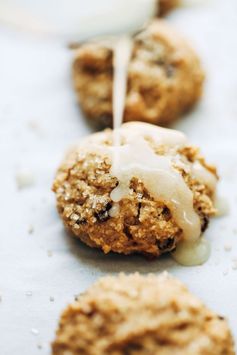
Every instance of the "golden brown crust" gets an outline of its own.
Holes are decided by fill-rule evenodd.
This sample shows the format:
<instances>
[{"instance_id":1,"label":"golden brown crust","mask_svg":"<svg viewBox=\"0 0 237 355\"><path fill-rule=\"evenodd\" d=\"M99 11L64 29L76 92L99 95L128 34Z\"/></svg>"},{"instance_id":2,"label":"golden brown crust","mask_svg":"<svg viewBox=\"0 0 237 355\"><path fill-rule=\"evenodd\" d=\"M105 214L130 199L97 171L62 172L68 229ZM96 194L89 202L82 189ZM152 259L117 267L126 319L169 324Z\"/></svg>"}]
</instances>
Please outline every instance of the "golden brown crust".
<instances>
[{"instance_id":1,"label":"golden brown crust","mask_svg":"<svg viewBox=\"0 0 237 355\"><path fill-rule=\"evenodd\" d=\"M174 249L182 237L182 231L176 223L168 207L161 201L157 201L151 196L142 182L135 177L131 180L130 187L131 191L130 195L119 202L119 214L112 218L109 213L113 203L110 196L111 191L117 186L118 180L110 174L111 158L105 154L103 147L112 144L112 133L109 129L105 131L92 135L83 142L68 155L59 169L52 188L56 194L58 211L66 227L76 236L89 246L100 248L106 253L112 251L125 254L140 253L154 257ZM193 193L194 208L200 218L203 231L207 228L209 218L216 212L213 206L213 191L195 178L190 172L184 171L184 168L176 167L182 174L187 184ZM188 146L176 151L182 159L184 167L197 161L204 165L215 175L215 168L208 166L200 155L197 148ZM156 154L163 155L167 147L158 145L151 138L149 143ZM124 125L128 128L123 131L129 133L129 127L136 128L136 122ZM90 150L91 145L95 142L99 143L95 151ZM121 135L125 144L126 136Z\"/></svg>"},{"instance_id":2,"label":"golden brown crust","mask_svg":"<svg viewBox=\"0 0 237 355\"><path fill-rule=\"evenodd\" d=\"M222 317L215 314L204 306L196 297L191 294L182 283L167 274L142 276L138 274L126 275L121 274L117 277L104 277L97 282L83 294L78 297L78 301L71 305L63 312L52 348L53 355L108 355L215 355L234 355L233 340L226 320Z\"/></svg>"},{"instance_id":3,"label":"golden brown crust","mask_svg":"<svg viewBox=\"0 0 237 355\"><path fill-rule=\"evenodd\" d=\"M124 120L129 121L138 120L156 124L167 124L176 119L183 113L188 110L197 102L201 95L204 76L199 60L190 46L168 25L163 20L155 20L144 30L134 37L134 48L128 72L128 88ZM73 77L75 89L82 108L86 115L104 126L111 126L112 106L112 83L113 73L112 62L113 54L112 49L99 43L82 44L76 51L73 66Z\"/></svg>"}]
</instances>

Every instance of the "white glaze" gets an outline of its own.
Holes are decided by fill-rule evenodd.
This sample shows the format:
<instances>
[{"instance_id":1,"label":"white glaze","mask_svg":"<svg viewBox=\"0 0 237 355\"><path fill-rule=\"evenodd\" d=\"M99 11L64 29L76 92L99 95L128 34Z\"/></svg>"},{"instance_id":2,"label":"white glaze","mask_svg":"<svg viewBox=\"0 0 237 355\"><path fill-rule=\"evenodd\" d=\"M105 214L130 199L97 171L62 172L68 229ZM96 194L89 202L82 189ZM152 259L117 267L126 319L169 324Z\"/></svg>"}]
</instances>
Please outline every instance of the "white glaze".
<instances>
[{"instance_id":1,"label":"white glaze","mask_svg":"<svg viewBox=\"0 0 237 355\"><path fill-rule=\"evenodd\" d=\"M114 46L113 65L114 69L113 88L113 100L112 98L113 106L113 127L114 129L113 134L114 138L113 145L118 147L120 144L120 133L119 129L122 125L125 103L126 94L127 88L127 72L133 46L132 44L132 40L130 36L121 36L115 41Z\"/></svg>"},{"instance_id":2,"label":"white glaze","mask_svg":"<svg viewBox=\"0 0 237 355\"><path fill-rule=\"evenodd\" d=\"M186 266L193 266L200 265L206 262L208 259L210 255L211 250L209 242L205 239L204 238L200 238L195 242L190 243L188 242L180 242L177 246L176 250L172 253L172 257L180 264Z\"/></svg>"},{"instance_id":3,"label":"white glaze","mask_svg":"<svg viewBox=\"0 0 237 355\"><path fill-rule=\"evenodd\" d=\"M109 213L110 217L118 217L120 210L120 208L119 203L114 203L110 210L109 209Z\"/></svg>"},{"instance_id":4,"label":"white glaze","mask_svg":"<svg viewBox=\"0 0 237 355\"><path fill-rule=\"evenodd\" d=\"M215 206L217 213L216 211L216 216L218 217L227 216L230 210L229 202L228 202L227 198L217 195L215 196L214 205Z\"/></svg>"},{"instance_id":5,"label":"white glaze","mask_svg":"<svg viewBox=\"0 0 237 355\"><path fill-rule=\"evenodd\" d=\"M207 169L198 161L197 161L192 164L191 163L192 176L199 181L207 186L210 190L214 192L216 188L217 180L216 176L213 174Z\"/></svg>"},{"instance_id":6,"label":"white glaze","mask_svg":"<svg viewBox=\"0 0 237 355\"><path fill-rule=\"evenodd\" d=\"M129 131L129 135L131 138L138 135L142 136L148 139L152 139L156 144L161 145L165 145L171 148L179 147L180 148L188 144L187 138L182 132L171 129L164 128L156 126L155 125L141 122L130 122L122 125L121 130L121 134L125 134Z\"/></svg>"},{"instance_id":7,"label":"white glaze","mask_svg":"<svg viewBox=\"0 0 237 355\"><path fill-rule=\"evenodd\" d=\"M134 134L128 137L128 143L122 146L113 148L117 151L118 160L112 164L111 174L117 178L120 184L111 192L111 197L113 201L117 202L128 195L130 182L133 177L140 179L144 184L152 196L157 200L163 201L170 209L174 218L179 226L183 231L183 237L187 240L197 240L200 235L200 220L193 208L193 194L186 184L181 174L172 167L172 155L166 155L164 156L155 154L153 150L145 139L139 134ZM168 130L164 130L166 135Z\"/></svg>"}]
</instances>

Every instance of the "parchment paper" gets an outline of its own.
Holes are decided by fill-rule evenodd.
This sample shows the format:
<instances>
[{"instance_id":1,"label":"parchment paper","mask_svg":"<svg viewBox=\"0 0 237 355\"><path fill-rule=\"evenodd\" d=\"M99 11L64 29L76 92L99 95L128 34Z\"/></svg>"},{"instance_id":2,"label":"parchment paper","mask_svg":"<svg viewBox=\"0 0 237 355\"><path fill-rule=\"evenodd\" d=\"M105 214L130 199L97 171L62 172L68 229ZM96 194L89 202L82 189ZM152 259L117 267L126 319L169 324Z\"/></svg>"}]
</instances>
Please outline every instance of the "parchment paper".
<instances>
[{"instance_id":1,"label":"parchment paper","mask_svg":"<svg viewBox=\"0 0 237 355\"><path fill-rule=\"evenodd\" d=\"M178 265L168 256L152 262L137 256L104 255L100 252L89 248L67 235L56 212L54 196L50 189L55 171L68 147L91 130L77 106L70 79L70 67L72 54L61 40L44 38L2 26L0 30L0 158L1 165L0 180L0 216L1 220L0 241L0 355L19 355L50 354L49 345L53 338L60 312L79 292L83 291L100 276L109 273L142 271L142 273L168 271L179 278L212 309L228 318L237 342L237 272L234 261L237 256L237 101L237 4L236 0L200 1L199 5L180 9L172 13L168 19L188 37L200 54L207 73L207 78L204 96L198 108L173 126L188 134L190 141L200 146L209 161L217 164L220 177L219 192L228 199L230 211L227 216L212 220L206 235L212 246L212 255L206 265L195 267L183 267ZM18 190L15 175L26 171L36 180L32 186Z\"/></svg>"}]
</instances>

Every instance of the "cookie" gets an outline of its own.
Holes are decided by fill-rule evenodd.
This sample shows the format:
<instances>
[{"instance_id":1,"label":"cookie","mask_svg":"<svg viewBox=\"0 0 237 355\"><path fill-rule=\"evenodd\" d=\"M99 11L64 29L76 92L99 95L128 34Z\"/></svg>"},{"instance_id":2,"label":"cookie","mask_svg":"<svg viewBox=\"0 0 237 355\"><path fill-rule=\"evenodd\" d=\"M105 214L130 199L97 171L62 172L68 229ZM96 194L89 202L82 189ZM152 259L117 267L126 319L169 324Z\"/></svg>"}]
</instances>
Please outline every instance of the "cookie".
<instances>
[{"instance_id":1,"label":"cookie","mask_svg":"<svg viewBox=\"0 0 237 355\"><path fill-rule=\"evenodd\" d=\"M134 46L128 72L128 83L124 121L144 121L149 123L166 125L175 120L182 114L191 109L199 99L202 93L204 74L199 60L195 52L175 30L162 20L154 20L150 25L134 37ZM113 56L112 46L106 46L99 42L81 44L75 52L75 58L73 64L73 78L75 90L82 109L86 115L95 123L100 126L112 126L112 92L113 70L112 64Z\"/></svg>"},{"instance_id":2,"label":"cookie","mask_svg":"<svg viewBox=\"0 0 237 355\"><path fill-rule=\"evenodd\" d=\"M197 148L190 146L185 136L179 132L139 122L124 123L119 131L121 138L121 155L124 151L126 159L129 159L126 149L133 149L133 144L138 143L131 158L131 164L137 164L140 172L132 171L128 184L128 194L119 199L112 197L122 185L115 172L111 171L113 159L112 152L113 131L109 129L92 135L86 138L73 148L59 168L53 186L53 190L56 194L58 211L67 229L83 242L92 247L100 248L106 253L111 251L124 254L139 253L152 257L156 257L166 252L174 250L177 244L184 239L185 228L192 223L186 221L190 212L187 208L188 202L183 200L185 193L190 200L192 212L202 232L207 228L209 218L216 213L213 203L215 193L216 171L213 166L207 165ZM171 165L168 175L164 167L160 168L160 162ZM119 164L126 175L127 162ZM146 166L146 161L154 161L154 167ZM156 186L160 195L154 195ZM142 158L146 149L149 155ZM145 176L146 172L152 174ZM190 229L191 235L195 233Z\"/></svg>"},{"instance_id":3,"label":"cookie","mask_svg":"<svg viewBox=\"0 0 237 355\"><path fill-rule=\"evenodd\" d=\"M158 276L153 275L143 276L136 274L127 275L121 274L116 277L105 277L99 280L84 293L78 297L77 301L68 307L62 314L54 343L52 345L52 355L75 355L79 354L90 355L125 355L150 355L214 355L234 355L233 340L226 320L221 316L217 315L208 309L202 302L189 292L183 284L167 274L164 273Z\"/></svg>"}]
</instances>

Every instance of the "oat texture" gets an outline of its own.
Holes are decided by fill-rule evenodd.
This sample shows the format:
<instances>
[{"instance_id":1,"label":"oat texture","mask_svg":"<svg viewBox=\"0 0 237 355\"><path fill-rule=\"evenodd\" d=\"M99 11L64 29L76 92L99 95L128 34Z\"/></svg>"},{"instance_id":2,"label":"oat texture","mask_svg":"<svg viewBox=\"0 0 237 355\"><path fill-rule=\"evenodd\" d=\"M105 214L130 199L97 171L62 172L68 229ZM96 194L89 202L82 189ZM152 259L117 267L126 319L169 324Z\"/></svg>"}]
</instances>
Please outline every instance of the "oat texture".
<instances>
[{"instance_id":1,"label":"oat texture","mask_svg":"<svg viewBox=\"0 0 237 355\"><path fill-rule=\"evenodd\" d=\"M176 223L167 205L162 201L155 200L149 193L142 181L134 177L130 182L130 194L119 202L119 213L115 216L111 216L110 212L113 205L110 195L112 191L118 184L118 179L111 174L111 156L107 155L106 147L111 146L112 142L112 131L108 129L103 132L94 134L85 139L68 154L58 170L53 186L56 195L58 211L67 229L87 245L101 249L106 253L111 251L124 254L139 253L152 257L174 250L177 244L182 238L182 231ZM216 213L213 204L214 192L191 174L190 168L195 162L199 162L209 170L211 174L216 175L215 168L206 164L196 147L185 146L175 152L182 162L182 166L174 166L182 175L186 183L192 192L194 208L200 219L203 232L207 227L209 218ZM141 131L149 124L131 122L123 125L123 132L121 136L122 144L125 144L131 131L133 132L137 129ZM169 148L155 143L152 137L145 137L156 154L161 155L169 154ZM157 126L152 126L153 130L159 130Z\"/></svg>"},{"instance_id":2,"label":"oat texture","mask_svg":"<svg viewBox=\"0 0 237 355\"><path fill-rule=\"evenodd\" d=\"M143 121L151 123L165 125L176 119L183 113L191 109L201 96L204 76L200 62L195 52L178 33L162 20L154 20L150 25L134 37L134 45L131 59L128 70L128 82L126 102L124 117L124 121ZM112 126L112 109L113 51L109 44L105 45L101 42L94 42L81 45L76 49L73 65L73 78L75 90L81 107L87 116L95 123L100 126Z\"/></svg>"},{"instance_id":3,"label":"oat texture","mask_svg":"<svg viewBox=\"0 0 237 355\"><path fill-rule=\"evenodd\" d=\"M61 317L55 340L52 346L52 355L141 355L234 355L233 340L226 320L221 316L217 315L208 309L205 305L189 292L183 284L167 274L164 273L158 276L153 275L143 276L137 274L125 275L121 274L116 277L105 277L99 280L83 294L79 296L75 303L67 307Z\"/></svg>"}]
</instances>

